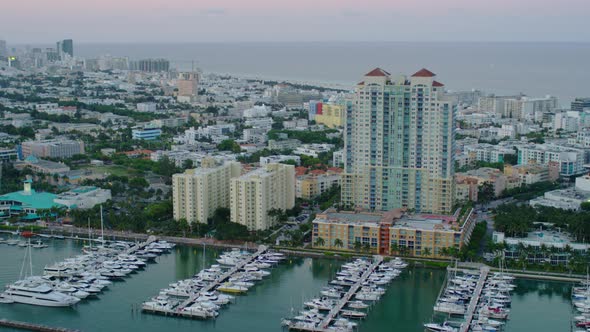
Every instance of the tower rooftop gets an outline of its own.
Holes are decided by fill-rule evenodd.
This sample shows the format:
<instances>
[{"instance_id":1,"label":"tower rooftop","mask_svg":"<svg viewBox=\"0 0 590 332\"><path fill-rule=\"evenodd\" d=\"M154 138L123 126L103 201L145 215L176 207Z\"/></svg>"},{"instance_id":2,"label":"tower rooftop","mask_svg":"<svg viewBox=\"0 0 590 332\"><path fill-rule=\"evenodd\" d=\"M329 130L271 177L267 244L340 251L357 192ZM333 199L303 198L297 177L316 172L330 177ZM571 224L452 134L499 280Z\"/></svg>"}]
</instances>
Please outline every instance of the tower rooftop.
<instances>
[{"instance_id":1,"label":"tower rooftop","mask_svg":"<svg viewBox=\"0 0 590 332\"><path fill-rule=\"evenodd\" d=\"M391 75L386 71L380 68L376 68L369 72L370 73L365 74L365 76L378 77L386 77Z\"/></svg>"},{"instance_id":2,"label":"tower rooftop","mask_svg":"<svg viewBox=\"0 0 590 332\"><path fill-rule=\"evenodd\" d=\"M437 76L432 72L427 69L423 68L422 69L412 75L412 77L432 77Z\"/></svg>"}]
</instances>

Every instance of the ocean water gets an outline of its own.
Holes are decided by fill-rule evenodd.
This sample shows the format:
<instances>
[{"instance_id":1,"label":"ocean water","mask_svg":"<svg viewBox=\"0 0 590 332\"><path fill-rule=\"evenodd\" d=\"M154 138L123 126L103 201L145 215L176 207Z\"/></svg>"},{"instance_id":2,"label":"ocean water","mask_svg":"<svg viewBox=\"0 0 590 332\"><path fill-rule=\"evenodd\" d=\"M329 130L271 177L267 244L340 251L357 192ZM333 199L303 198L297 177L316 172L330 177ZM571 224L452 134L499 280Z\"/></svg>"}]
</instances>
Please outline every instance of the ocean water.
<instances>
[{"instance_id":1,"label":"ocean water","mask_svg":"<svg viewBox=\"0 0 590 332\"><path fill-rule=\"evenodd\" d=\"M567 106L576 97L590 96L588 77L590 73L590 43L442 43L380 42L314 42L310 43L253 43L115 44L75 44L75 55L92 58L104 54L129 57L135 59L154 57L163 57L171 60L173 69L188 70L194 65L207 72L226 73L260 78L336 84L350 87L360 80L364 74L375 67L381 67L393 74L411 74L425 66L436 74L450 91L478 89L491 93L506 94L524 93L530 96L543 96L550 94L558 97L562 105Z\"/></svg>"}]
</instances>

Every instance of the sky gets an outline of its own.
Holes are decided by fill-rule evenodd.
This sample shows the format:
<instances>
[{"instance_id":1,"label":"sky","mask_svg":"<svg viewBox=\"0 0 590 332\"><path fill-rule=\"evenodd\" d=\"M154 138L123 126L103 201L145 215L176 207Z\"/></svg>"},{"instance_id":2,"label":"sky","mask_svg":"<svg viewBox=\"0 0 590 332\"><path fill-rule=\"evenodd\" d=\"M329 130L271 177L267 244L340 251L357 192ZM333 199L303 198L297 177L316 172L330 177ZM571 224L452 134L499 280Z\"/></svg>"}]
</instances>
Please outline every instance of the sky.
<instances>
[{"instance_id":1,"label":"sky","mask_svg":"<svg viewBox=\"0 0 590 332\"><path fill-rule=\"evenodd\" d=\"M212 42L291 41L540 41L590 42L590 0L353 0L19 0L5 0L0 9L0 38L13 43L44 43L72 37L76 42Z\"/></svg>"}]
</instances>

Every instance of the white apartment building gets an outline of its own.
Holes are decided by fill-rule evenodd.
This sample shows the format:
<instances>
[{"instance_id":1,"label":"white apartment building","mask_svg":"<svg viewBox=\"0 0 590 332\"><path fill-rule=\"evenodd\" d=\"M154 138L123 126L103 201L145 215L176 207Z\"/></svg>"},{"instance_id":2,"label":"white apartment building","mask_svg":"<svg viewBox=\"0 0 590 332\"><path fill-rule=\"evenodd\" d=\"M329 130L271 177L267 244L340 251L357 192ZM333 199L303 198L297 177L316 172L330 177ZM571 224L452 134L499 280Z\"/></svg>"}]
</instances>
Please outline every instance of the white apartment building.
<instances>
[{"instance_id":1,"label":"white apartment building","mask_svg":"<svg viewBox=\"0 0 590 332\"><path fill-rule=\"evenodd\" d=\"M53 202L67 206L68 208L87 209L91 208L99 204L101 204L111 199L111 190L98 188L93 186L82 186L57 195Z\"/></svg>"},{"instance_id":2,"label":"white apartment building","mask_svg":"<svg viewBox=\"0 0 590 332\"><path fill-rule=\"evenodd\" d=\"M84 154L84 142L65 139L54 139L50 140L30 141L22 142L22 149L23 159L31 155L42 158L68 158L78 154Z\"/></svg>"},{"instance_id":3,"label":"white apartment building","mask_svg":"<svg viewBox=\"0 0 590 332\"><path fill-rule=\"evenodd\" d=\"M250 230L264 230L274 226L274 219L268 215L268 212L273 209L287 210L293 208L295 203L295 175L294 166L290 165L272 163L249 172L239 177L231 179L230 199L231 221L244 225Z\"/></svg>"},{"instance_id":4,"label":"white apartment building","mask_svg":"<svg viewBox=\"0 0 590 332\"><path fill-rule=\"evenodd\" d=\"M243 111L243 117L246 118L252 118L265 117L269 115L271 111L271 108L267 106L263 105L259 106L254 106L251 108L247 109Z\"/></svg>"},{"instance_id":5,"label":"white apartment building","mask_svg":"<svg viewBox=\"0 0 590 332\"><path fill-rule=\"evenodd\" d=\"M241 164L237 162L227 162L220 166L216 165L214 161L210 160L203 160L200 168L188 170L183 173L173 175L172 184L173 210L174 220L185 219L190 223L207 223L207 219L212 216L217 208L226 207L230 207L230 179L240 176L241 170Z\"/></svg>"},{"instance_id":6,"label":"white apartment building","mask_svg":"<svg viewBox=\"0 0 590 332\"><path fill-rule=\"evenodd\" d=\"M147 112L152 113L157 111L157 104L152 102L146 102L144 103L138 103L136 106L138 112Z\"/></svg>"},{"instance_id":7,"label":"white apartment building","mask_svg":"<svg viewBox=\"0 0 590 332\"><path fill-rule=\"evenodd\" d=\"M584 173L585 155L585 150L553 144L530 144L517 146L518 154L518 165L524 165L533 164L546 165L551 161L559 163L559 175L566 176L576 175Z\"/></svg>"}]
</instances>

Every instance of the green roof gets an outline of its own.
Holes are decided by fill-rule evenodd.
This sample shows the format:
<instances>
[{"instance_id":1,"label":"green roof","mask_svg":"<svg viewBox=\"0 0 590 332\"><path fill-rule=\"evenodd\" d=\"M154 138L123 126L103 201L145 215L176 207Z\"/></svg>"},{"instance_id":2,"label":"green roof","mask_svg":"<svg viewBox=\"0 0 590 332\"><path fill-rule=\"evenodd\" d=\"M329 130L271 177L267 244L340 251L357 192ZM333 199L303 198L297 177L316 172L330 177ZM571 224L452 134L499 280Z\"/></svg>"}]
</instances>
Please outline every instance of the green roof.
<instances>
[{"instance_id":1,"label":"green roof","mask_svg":"<svg viewBox=\"0 0 590 332\"><path fill-rule=\"evenodd\" d=\"M22 191L10 193L0 196L0 201L16 201L21 203L23 207L29 208L40 209L48 209L52 207L59 207L64 205L56 203L55 204L54 200L57 196L55 194L44 192L38 193L32 189L30 193L26 193Z\"/></svg>"}]
</instances>

